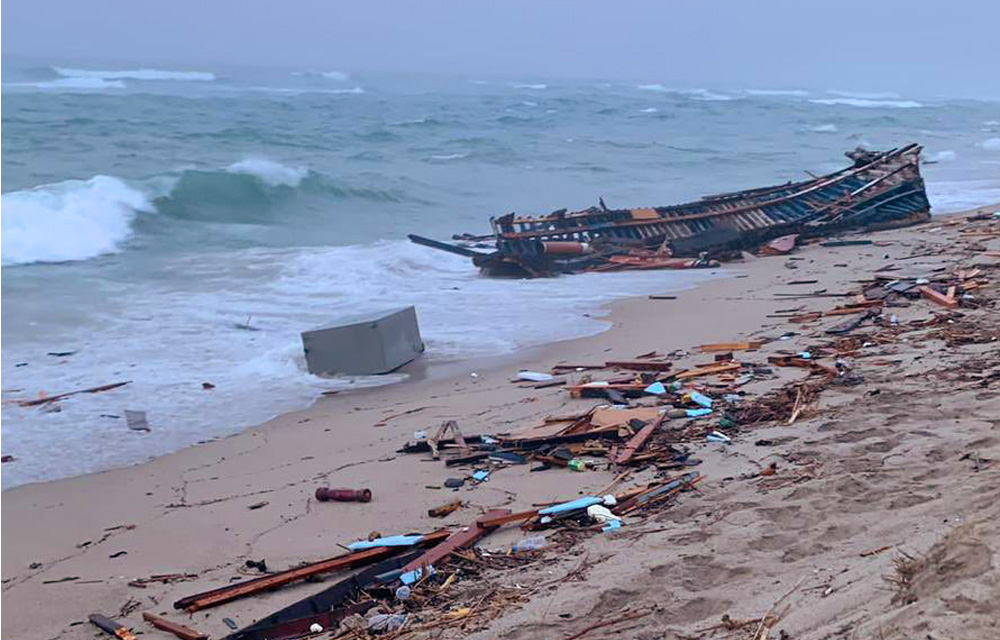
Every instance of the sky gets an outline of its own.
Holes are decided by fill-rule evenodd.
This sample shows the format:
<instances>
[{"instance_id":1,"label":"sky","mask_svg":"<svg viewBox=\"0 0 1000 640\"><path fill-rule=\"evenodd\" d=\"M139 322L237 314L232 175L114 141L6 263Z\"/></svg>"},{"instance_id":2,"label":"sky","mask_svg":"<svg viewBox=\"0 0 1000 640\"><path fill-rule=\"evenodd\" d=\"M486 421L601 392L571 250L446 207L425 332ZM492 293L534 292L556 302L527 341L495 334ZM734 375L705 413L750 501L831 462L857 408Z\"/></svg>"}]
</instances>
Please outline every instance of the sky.
<instances>
[{"instance_id":1,"label":"sky","mask_svg":"<svg viewBox=\"0 0 1000 640\"><path fill-rule=\"evenodd\" d=\"M562 77L625 79L693 87L780 88L891 90L920 94L1000 98L999 44L1000 1L996 0L827 0L822 2L767 0L664 0L660 1L476 0L374 0L358 2L310 0L7 0L2 17L2 51L6 61L16 56L65 64L106 63L206 70L216 65L324 69L348 71L433 72L525 78Z\"/></svg>"}]
</instances>

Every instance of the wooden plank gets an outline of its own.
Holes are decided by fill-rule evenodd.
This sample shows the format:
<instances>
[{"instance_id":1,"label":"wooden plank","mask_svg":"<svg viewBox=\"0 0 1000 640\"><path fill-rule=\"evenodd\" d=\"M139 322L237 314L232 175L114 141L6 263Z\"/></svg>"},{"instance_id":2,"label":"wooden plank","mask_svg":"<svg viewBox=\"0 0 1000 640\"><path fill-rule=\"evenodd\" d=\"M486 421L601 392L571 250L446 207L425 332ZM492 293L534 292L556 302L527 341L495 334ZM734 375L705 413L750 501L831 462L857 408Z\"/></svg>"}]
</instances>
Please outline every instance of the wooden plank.
<instances>
[{"instance_id":1,"label":"wooden plank","mask_svg":"<svg viewBox=\"0 0 1000 640\"><path fill-rule=\"evenodd\" d=\"M429 550L403 567L402 572L407 573L426 566L431 566L447 557L453 552L472 545L476 542L490 533L497 525L485 525L481 524L499 516L509 515L512 511L505 509L496 509L487 512L477 520L475 524L463 528L453 533L444 541Z\"/></svg>"},{"instance_id":2,"label":"wooden plank","mask_svg":"<svg viewBox=\"0 0 1000 640\"><path fill-rule=\"evenodd\" d=\"M194 630L180 624L172 622L161 617L148 612L143 612L143 619L152 624L155 628L166 631L184 640L208 640L208 635Z\"/></svg>"},{"instance_id":3,"label":"wooden plank","mask_svg":"<svg viewBox=\"0 0 1000 640\"><path fill-rule=\"evenodd\" d=\"M174 608L193 612L212 607L244 597L269 590L319 574L364 566L385 559L403 551L401 547L375 547L366 550L344 554L304 566L181 598L173 604ZM420 544L426 545L439 543L448 537L449 531L443 530L427 534Z\"/></svg>"},{"instance_id":4,"label":"wooden plank","mask_svg":"<svg viewBox=\"0 0 1000 640\"><path fill-rule=\"evenodd\" d=\"M613 459L614 463L618 465L624 465L629 463L637 451L643 447L661 423L663 419L661 416L660 420L647 424L641 429L628 441L624 447L617 452Z\"/></svg>"},{"instance_id":5,"label":"wooden plank","mask_svg":"<svg viewBox=\"0 0 1000 640\"><path fill-rule=\"evenodd\" d=\"M707 344L700 345L699 348L702 352L730 351L747 350L757 350L764 344L764 340L751 340L753 341L727 342Z\"/></svg>"},{"instance_id":6,"label":"wooden plank","mask_svg":"<svg viewBox=\"0 0 1000 640\"><path fill-rule=\"evenodd\" d=\"M605 367L614 367L628 370L639 371L668 371L672 366L672 362L654 362L646 360L630 360L628 361L609 361L605 363Z\"/></svg>"},{"instance_id":7,"label":"wooden plank","mask_svg":"<svg viewBox=\"0 0 1000 640\"><path fill-rule=\"evenodd\" d=\"M953 308L958 307L959 303L954 297L947 296L928 286L925 285L918 287L923 297L937 304L947 308Z\"/></svg>"},{"instance_id":8,"label":"wooden plank","mask_svg":"<svg viewBox=\"0 0 1000 640\"><path fill-rule=\"evenodd\" d=\"M691 378L728 372L738 370L742 367L742 364L737 362L728 362L706 367L693 369L676 374L673 378L677 380L687 379Z\"/></svg>"}]
</instances>

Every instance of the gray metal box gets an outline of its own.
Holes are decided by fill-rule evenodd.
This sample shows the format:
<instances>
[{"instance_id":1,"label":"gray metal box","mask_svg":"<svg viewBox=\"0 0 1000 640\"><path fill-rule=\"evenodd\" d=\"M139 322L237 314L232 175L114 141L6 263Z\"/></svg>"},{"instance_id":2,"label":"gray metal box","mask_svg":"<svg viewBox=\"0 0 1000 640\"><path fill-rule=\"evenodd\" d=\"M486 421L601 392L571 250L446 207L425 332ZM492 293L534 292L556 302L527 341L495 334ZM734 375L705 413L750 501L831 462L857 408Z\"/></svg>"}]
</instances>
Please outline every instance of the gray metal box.
<instances>
[{"instance_id":1,"label":"gray metal box","mask_svg":"<svg viewBox=\"0 0 1000 640\"><path fill-rule=\"evenodd\" d=\"M411 361L424 351L424 345L420 336L415 308L409 307L344 317L329 325L301 333L308 370L313 374L380 374L390 372Z\"/></svg>"}]
</instances>

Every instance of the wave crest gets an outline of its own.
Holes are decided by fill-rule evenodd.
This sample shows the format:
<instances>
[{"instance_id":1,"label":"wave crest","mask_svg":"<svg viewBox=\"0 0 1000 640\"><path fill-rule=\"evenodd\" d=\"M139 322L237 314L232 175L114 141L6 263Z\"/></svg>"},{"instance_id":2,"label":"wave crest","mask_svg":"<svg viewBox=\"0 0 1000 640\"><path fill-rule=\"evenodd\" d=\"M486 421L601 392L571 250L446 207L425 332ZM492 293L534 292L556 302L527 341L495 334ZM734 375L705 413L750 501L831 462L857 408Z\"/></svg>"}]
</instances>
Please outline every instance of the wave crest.
<instances>
[{"instance_id":1,"label":"wave crest","mask_svg":"<svg viewBox=\"0 0 1000 640\"><path fill-rule=\"evenodd\" d=\"M138 213L156 211L148 197L116 177L99 175L87 180L70 180L2 195L2 264L9 265L82 260L117 251L122 243L130 237L132 221Z\"/></svg>"},{"instance_id":2,"label":"wave crest","mask_svg":"<svg viewBox=\"0 0 1000 640\"><path fill-rule=\"evenodd\" d=\"M267 186L275 187L280 186L296 188L309 173L308 169L304 167L290 167L266 158L247 158L226 167L226 171L230 173L250 175L258 179Z\"/></svg>"},{"instance_id":3,"label":"wave crest","mask_svg":"<svg viewBox=\"0 0 1000 640\"><path fill-rule=\"evenodd\" d=\"M921 103L910 100L889 100L857 98L831 98L827 99L813 99L808 101L812 103L830 106L836 106L841 105L868 108L916 108L924 106Z\"/></svg>"},{"instance_id":4,"label":"wave crest","mask_svg":"<svg viewBox=\"0 0 1000 640\"><path fill-rule=\"evenodd\" d=\"M162 80L179 81L212 81L216 80L215 74L210 72L190 71L173 71L153 69L119 70L95 70L59 67L51 67L56 74L65 78L115 80L127 80L125 79L152 81Z\"/></svg>"}]
</instances>

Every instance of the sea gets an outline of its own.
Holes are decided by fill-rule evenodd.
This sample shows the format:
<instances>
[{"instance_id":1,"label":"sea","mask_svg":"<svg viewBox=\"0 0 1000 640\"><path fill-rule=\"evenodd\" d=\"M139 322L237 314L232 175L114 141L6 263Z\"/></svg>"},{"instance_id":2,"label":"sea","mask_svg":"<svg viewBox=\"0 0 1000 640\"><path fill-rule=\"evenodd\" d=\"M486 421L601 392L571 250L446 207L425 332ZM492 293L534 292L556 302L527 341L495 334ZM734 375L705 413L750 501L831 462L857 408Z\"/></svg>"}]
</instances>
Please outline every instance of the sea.
<instances>
[{"instance_id":1,"label":"sea","mask_svg":"<svg viewBox=\"0 0 1000 640\"><path fill-rule=\"evenodd\" d=\"M507 354L544 342L594 334L609 326L598 313L604 303L620 297L685 289L722 274L702 271L592 274L533 280L500 280L481 277L467 259L409 243L408 232L448 240L453 233L487 233L489 216L589 207L602 198L611 208L681 203L708 194L797 180L846 167L845 151L860 146L883 150L916 141L926 146L924 173L934 214L1000 202L1000 103L932 95L854 92L848 87L677 87L654 77L636 81L380 74L328 69L281 70L22 64L4 59L2 126L2 451L15 459L2 465L2 488L127 465L233 432L310 404L324 392L401 382L407 375L321 379L306 373L299 333L349 314L415 304L430 363ZM35 407L20 407L16 401L128 380L128 386ZM128 429L124 411L146 411L150 432ZM670 331L669 307L663 307L662 330Z\"/></svg>"}]
</instances>

